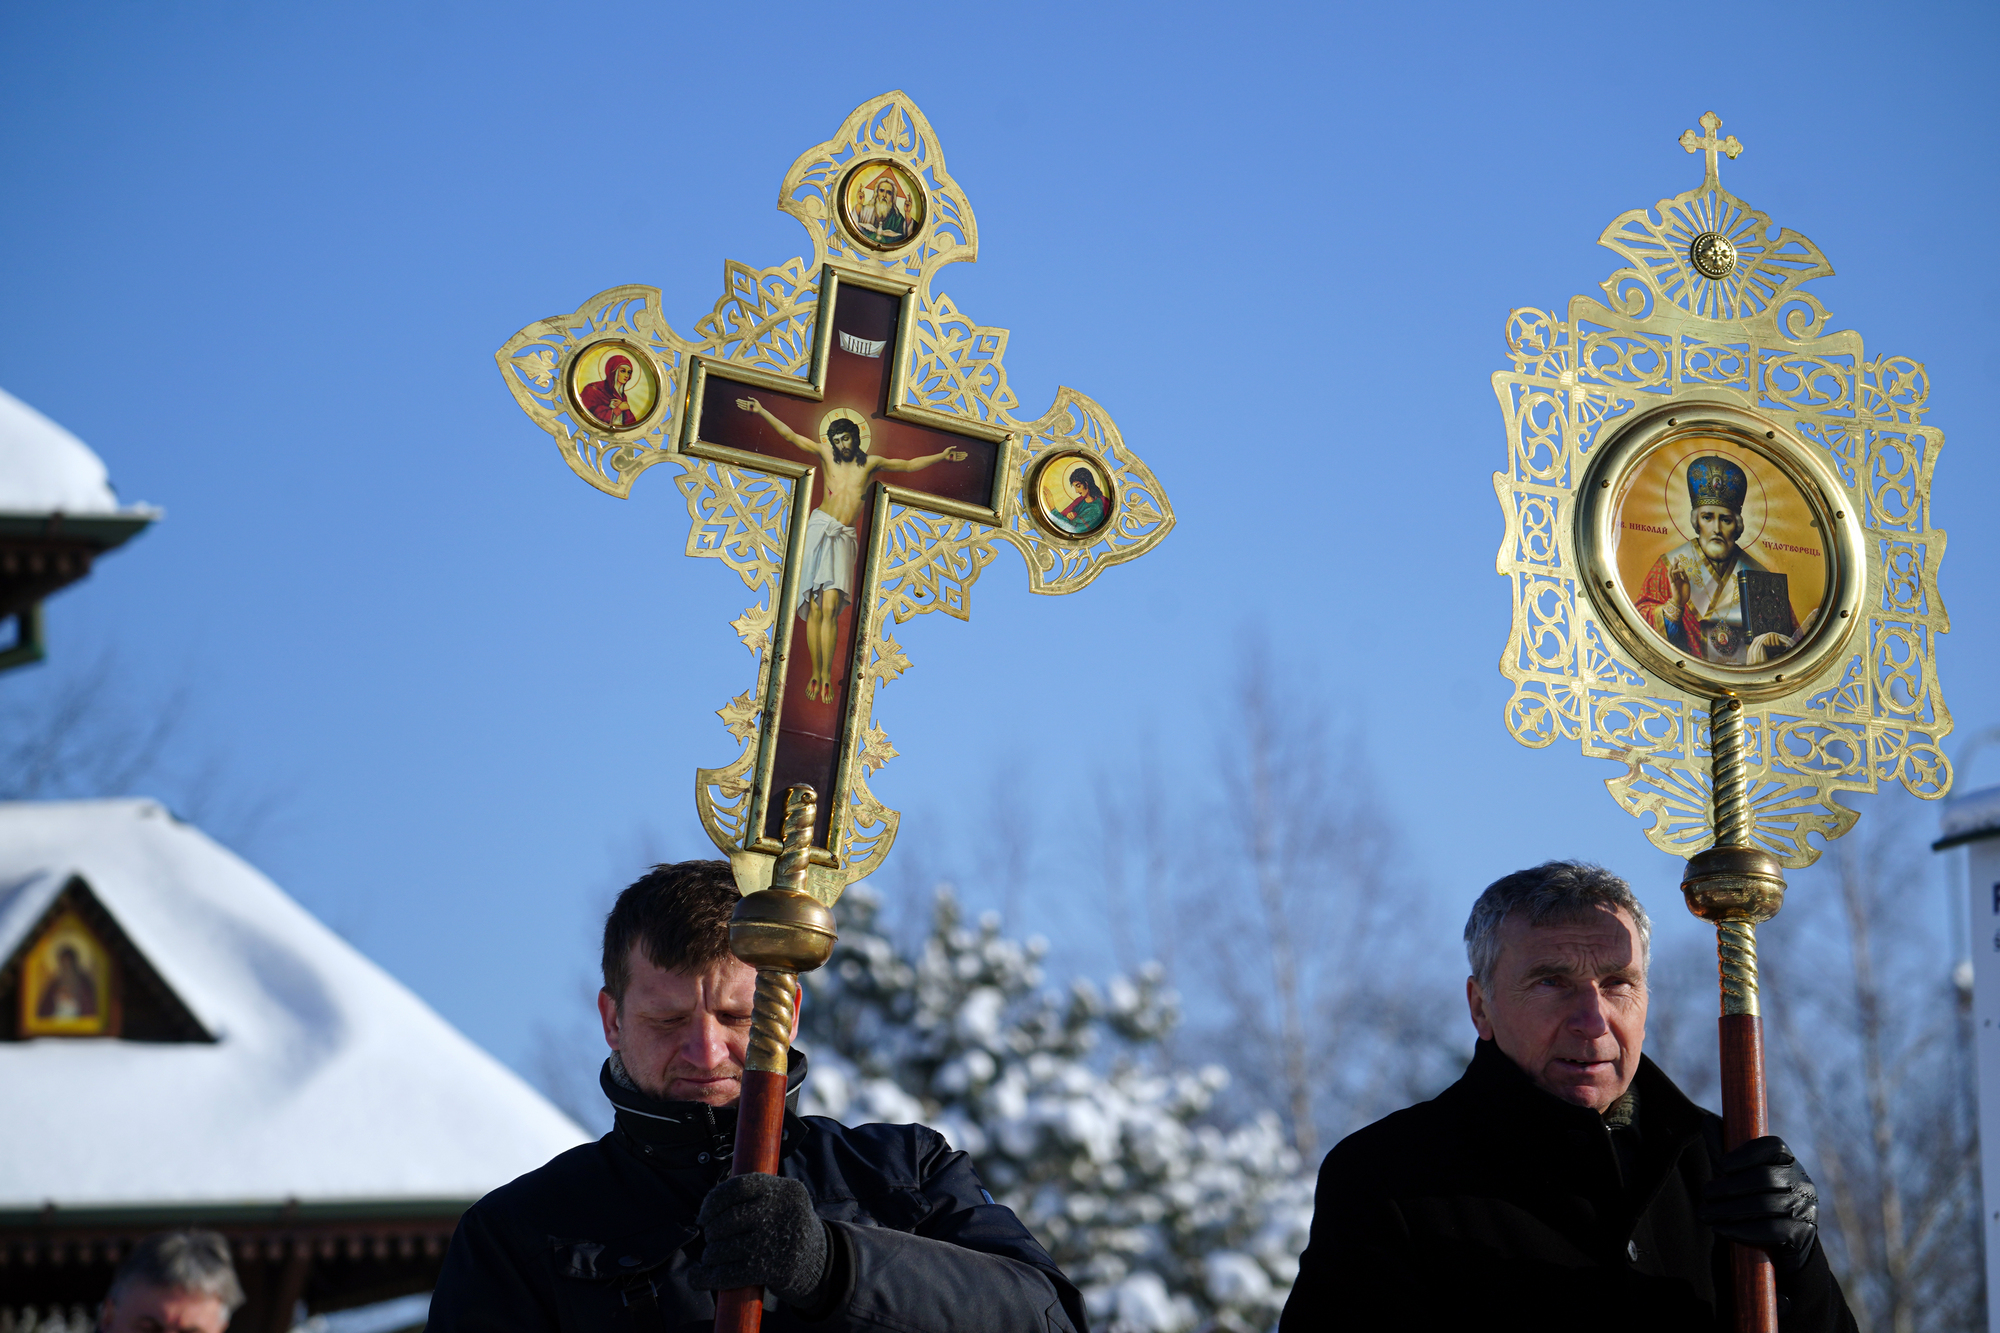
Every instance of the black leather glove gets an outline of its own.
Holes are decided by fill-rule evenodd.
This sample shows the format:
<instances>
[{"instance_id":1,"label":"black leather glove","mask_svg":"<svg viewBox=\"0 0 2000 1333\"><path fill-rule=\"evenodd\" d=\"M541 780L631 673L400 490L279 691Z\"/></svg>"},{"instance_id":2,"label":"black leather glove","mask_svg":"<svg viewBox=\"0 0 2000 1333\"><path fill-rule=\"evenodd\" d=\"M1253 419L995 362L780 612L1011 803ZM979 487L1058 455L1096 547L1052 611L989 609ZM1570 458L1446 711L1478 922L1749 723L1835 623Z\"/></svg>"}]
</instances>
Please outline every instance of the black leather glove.
<instances>
[{"instance_id":1,"label":"black leather glove","mask_svg":"<svg viewBox=\"0 0 2000 1333\"><path fill-rule=\"evenodd\" d=\"M1749 1141L1722 1158L1719 1175L1705 1184L1698 1219L1722 1237L1769 1252L1780 1280L1794 1276L1810 1258L1817 1241L1817 1195L1813 1183L1781 1138L1766 1136Z\"/></svg>"},{"instance_id":2,"label":"black leather glove","mask_svg":"<svg viewBox=\"0 0 2000 1333\"><path fill-rule=\"evenodd\" d=\"M808 1306L818 1297L829 1266L829 1247L825 1225L814 1212L811 1196L802 1182L787 1177L753 1173L727 1177L707 1193L696 1220L705 1237L701 1261L689 1267L688 1280L694 1288L713 1291L752 1286L762 1287L790 1305Z\"/></svg>"}]
</instances>

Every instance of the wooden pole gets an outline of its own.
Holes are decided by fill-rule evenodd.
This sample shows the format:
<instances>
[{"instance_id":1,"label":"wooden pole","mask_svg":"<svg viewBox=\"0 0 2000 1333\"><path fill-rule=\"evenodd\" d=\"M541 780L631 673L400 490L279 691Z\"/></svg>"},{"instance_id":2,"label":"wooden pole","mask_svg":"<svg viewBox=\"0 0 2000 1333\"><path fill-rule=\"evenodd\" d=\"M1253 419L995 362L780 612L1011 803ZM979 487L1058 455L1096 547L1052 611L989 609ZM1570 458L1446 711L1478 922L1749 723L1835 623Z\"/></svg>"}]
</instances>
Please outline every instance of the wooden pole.
<instances>
[{"instance_id":1,"label":"wooden pole","mask_svg":"<svg viewBox=\"0 0 2000 1333\"><path fill-rule=\"evenodd\" d=\"M1759 1014L1724 1014L1719 1020L1725 1150L1732 1150L1769 1132ZM1736 1243L1732 1248L1737 1330L1741 1333L1777 1333L1775 1273L1768 1253Z\"/></svg>"},{"instance_id":2,"label":"wooden pole","mask_svg":"<svg viewBox=\"0 0 2000 1333\"><path fill-rule=\"evenodd\" d=\"M831 910L804 892L816 815L816 792L803 784L789 790L783 829L783 848L769 889L743 896L732 918L729 943L736 958L758 968L750 1038L741 1083L732 1175L751 1173L777 1174L780 1163L790 1044L797 1017L798 973L823 965L836 941ZM761 1287L727 1289L717 1294L714 1333L759 1333L763 1308Z\"/></svg>"},{"instance_id":3,"label":"wooden pole","mask_svg":"<svg viewBox=\"0 0 2000 1333\"><path fill-rule=\"evenodd\" d=\"M1717 926L1721 1006L1719 1038L1725 1150L1768 1134L1755 928L1778 912L1785 887L1778 858L1754 845L1740 699L1714 700L1710 712L1711 775L1715 844L1689 860L1682 884L1691 912ZM1734 1244L1732 1266L1736 1333L1777 1333L1775 1272L1765 1251Z\"/></svg>"}]
</instances>

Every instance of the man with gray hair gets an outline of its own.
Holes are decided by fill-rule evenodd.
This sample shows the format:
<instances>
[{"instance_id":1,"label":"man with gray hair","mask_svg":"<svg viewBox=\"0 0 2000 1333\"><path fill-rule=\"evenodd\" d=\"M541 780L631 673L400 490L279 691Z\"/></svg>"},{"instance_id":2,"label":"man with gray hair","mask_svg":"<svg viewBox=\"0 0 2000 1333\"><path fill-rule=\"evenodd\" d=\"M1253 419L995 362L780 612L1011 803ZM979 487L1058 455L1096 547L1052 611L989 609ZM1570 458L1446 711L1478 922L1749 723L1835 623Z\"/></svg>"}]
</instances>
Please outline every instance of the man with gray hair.
<instances>
[{"instance_id":1,"label":"man with gray hair","mask_svg":"<svg viewBox=\"0 0 2000 1333\"><path fill-rule=\"evenodd\" d=\"M1760 1137L1725 1155L1720 1118L1693 1105L1643 1053L1651 922L1625 881L1594 865L1555 860L1499 879L1479 896L1465 928L1468 1006L1479 1039L1465 1076L1433 1100L1397 1112L1344 1139L1320 1169L1310 1241L1280 1323L1281 1333L1604 1325L1623 1332L1736 1329L1729 1241L1765 1249L1778 1275L1780 1327L1786 1333L1832 1333L1857 1327L1818 1243L1813 1184L1780 1138Z\"/></svg>"},{"instance_id":2,"label":"man with gray hair","mask_svg":"<svg viewBox=\"0 0 2000 1333\"><path fill-rule=\"evenodd\" d=\"M98 1333L222 1333L245 1298L223 1236L209 1230L160 1232L142 1239L118 1267L99 1313Z\"/></svg>"}]
</instances>

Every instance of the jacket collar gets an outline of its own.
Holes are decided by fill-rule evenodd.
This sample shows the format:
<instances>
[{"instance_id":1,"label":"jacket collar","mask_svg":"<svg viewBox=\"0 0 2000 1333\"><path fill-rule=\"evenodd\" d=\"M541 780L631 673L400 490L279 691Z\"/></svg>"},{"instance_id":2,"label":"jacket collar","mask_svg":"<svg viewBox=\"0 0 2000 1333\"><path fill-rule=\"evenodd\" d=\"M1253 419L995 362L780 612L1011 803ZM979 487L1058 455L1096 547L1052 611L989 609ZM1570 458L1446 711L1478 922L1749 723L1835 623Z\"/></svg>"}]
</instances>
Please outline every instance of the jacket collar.
<instances>
[{"instance_id":1,"label":"jacket collar","mask_svg":"<svg viewBox=\"0 0 2000 1333\"><path fill-rule=\"evenodd\" d=\"M1601 1132L1602 1118L1599 1112L1571 1104L1541 1089L1494 1041L1482 1039L1477 1042L1473 1059L1461 1081L1464 1088L1484 1105L1488 1115L1509 1123L1511 1128L1541 1127L1560 1134Z\"/></svg>"},{"instance_id":2,"label":"jacket collar","mask_svg":"<svg viewBox=\"0 0 2000 1333\"><path fill-rule=\"evenodd\" d=\"M1450 1091L1475 1120L1516 1150L1540 1148L1564 1163L1574 1182L1587 1188L1590 1178L1608 1170L1613 1181L1618 1177L1601 1113L1571 1104L1544 1091L1490 1040L1480 1040L1464 1076ZM1702 1132L1703 1114L1648 1057L1642 1056L1631 1087L1638 1092L1638 1127L1653 1166L1648 1175L1666 1166L1685 1144ZM1536 1167L1544 1171L1555 1163L1545 1160Z\"/></svg>"},{"instance_id":3,"label":"jacket collar","mask_svg":"<svg viewBox=\"0 0 2000 1333\"><path fill-rule=\"evenodd\" d=\"M1573 1105L1544 1091L1489 1039L1477 1041L1474 1056L1462 1080L1468 1091L1504 1105L1514 1114L1592 1127L1603 1120L1601 1113ZM1648 1056L1642 1056L1631 1086L1639 1095L1640 1114L1648 1130L1658 1125L1684 1131L1699 1129L1701 1113Z\"/></svg>"},{"instance_id":4,"label":"jacket collar","mask_svg":"<svg viewBox=\"0 0 2000 1333\"><path fill-rule=\"evenodd\" d=\"M1655 1136L1675 1140L1696 1136L1702 1132L1705 1115L1650 1058L1642 1055L1640 1065L1631 1087L1640 1094L1639 1111L1641 1123Z\"/></svg>"},{"instance_id":5,"label":"jacket collar","mask_svg":"<svg viewBox=\"0 0 2000 1333\"><path fill-rule=\"evenodd\" d=\"M684 1156L704 1164L727 1160L732 1153L737 1119L736 1104L716 1108L699 1102L670 1101L654 1097L635 1086L615 1051L605 1062L600 1071L600 1087L615 1109L616 1131L655 1151L647 1155L677 1159ZM806 1054L794 1048L789 1051L788 1061L785 1132L787 1150L802 1138L806 1128L795 1112L807 1068Z\"/></svg>"}]
</instances>

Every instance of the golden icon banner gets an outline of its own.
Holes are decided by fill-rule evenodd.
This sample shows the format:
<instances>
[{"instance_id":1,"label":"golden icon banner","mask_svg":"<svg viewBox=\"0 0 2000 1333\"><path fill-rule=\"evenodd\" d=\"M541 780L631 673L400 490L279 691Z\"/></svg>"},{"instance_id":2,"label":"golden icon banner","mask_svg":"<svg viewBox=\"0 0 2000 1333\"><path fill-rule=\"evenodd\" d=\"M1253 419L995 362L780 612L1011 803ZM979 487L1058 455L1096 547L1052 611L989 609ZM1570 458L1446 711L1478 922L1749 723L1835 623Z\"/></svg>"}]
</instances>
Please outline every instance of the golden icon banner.
<instances>
[{"instance_id":1,"label":"golden icon banner","mask_svg":"<svg viewBox=\"0 0 2000 1333\"><path fill-rule=\"evenodd\" d=\"M1868 353L1857 331L1828 331L1829 314L1804 284L1833 272L1819 248L1720 187L1717 157L1742 151L1711 113L1681 143L1708 160L1702 186L1616 218L1599 239L1628 262L1602 283L1603 297L1574 296L1565 310L1515 309L1506 322L1508 368L1491 377L1507 430L1508 468L1493 477L1505 524L1496 567L1513 589L1512 623L1500 670L1515 685L1504 711L1510 733L1532 748L1575 740L1584 753L1626 765L1606 786L1661 850L1685 857L1711 844L1708 705L1715 698L1741 699L1753 840L1792 868L1809 864L1858 817L1835 796L1897 782L1919 797L1941 797L1952 781L1941 743L1953 727L1936 678L1936 637L1950 627L1936 581L1946 535L1930 525L1930 486L1943 434L1923 421L1929 388L1923 366L1907 357Z\"/></svg>"}]
</instances>

